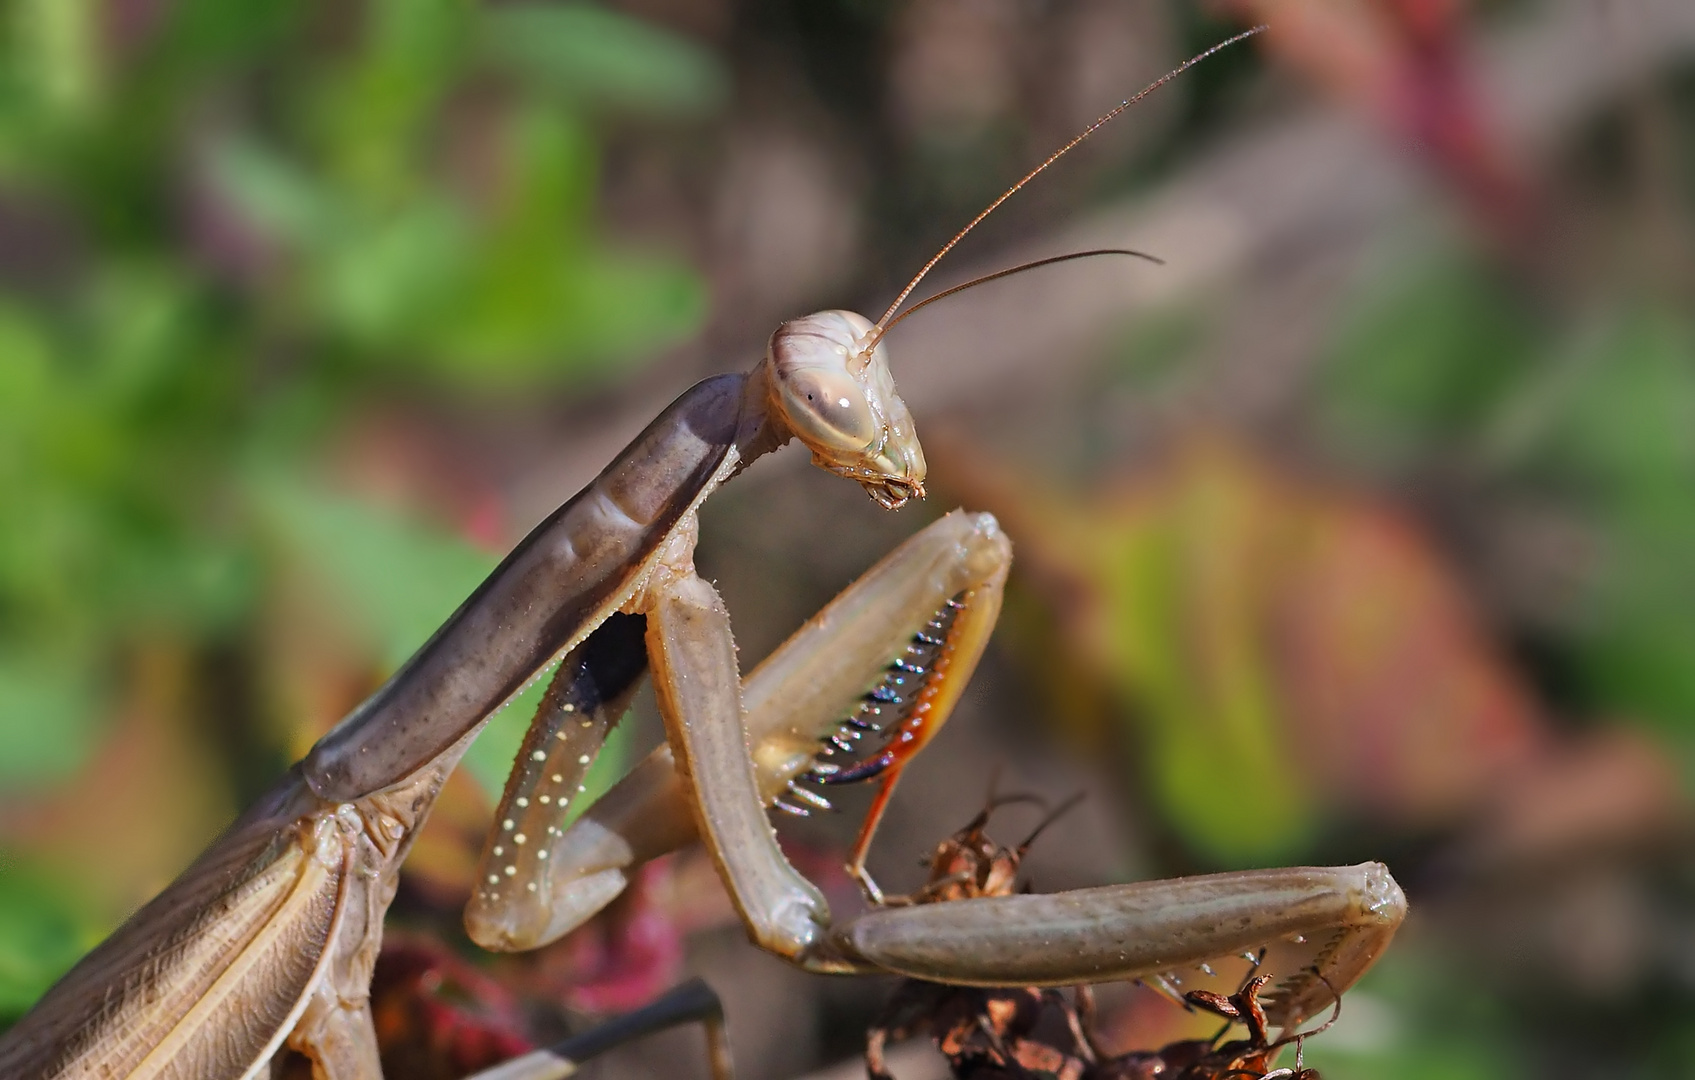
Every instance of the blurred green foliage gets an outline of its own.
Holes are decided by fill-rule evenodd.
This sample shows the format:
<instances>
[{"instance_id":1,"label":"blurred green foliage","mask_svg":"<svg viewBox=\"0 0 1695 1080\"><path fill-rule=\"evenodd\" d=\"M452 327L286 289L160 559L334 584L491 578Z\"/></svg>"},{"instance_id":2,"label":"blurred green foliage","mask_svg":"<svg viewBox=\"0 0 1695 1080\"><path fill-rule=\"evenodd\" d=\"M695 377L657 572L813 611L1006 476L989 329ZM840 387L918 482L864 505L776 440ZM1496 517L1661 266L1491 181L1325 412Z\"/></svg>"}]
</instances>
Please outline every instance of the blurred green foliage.
<instances>
[{"instance_id":1,"label":"blurred green foliage","mask_svg":"<svg viewBox=\"0 0 1695 1080\"><path fill-rule=\"evenodd\" d=\"M311 565L330 594L341 598L361 637L370 643L385 671L397 669L447 618L497 564L494 555L363 501L327 494L303 485L280 483L260 487L268 533ZM546 680L537 679L497 714L467 752L465 766L491 796L502 791L515 754L546 689ZM566 820L573 820L624 772L633 759L631 726L616 726L584 780L587 798L577 798Z\"/></svg>"},{"instance_id":2,"label":"blurred green foliage","mask_svg":"<svg viewBox=\"0 0 1695 1080\"><path fill-rule=\"evenodd\" d=\"M676 260L609 247L592 228L597 157L590 111L605 108L667 115L709 108L723 93L723 76L710 58L677 39L604 10L582 6L481 8L448 0L384 0L360 7L192 2L161 6L156 25L116 58L87 0L14 3L0 65L0 198L53 222L75 251L41 281L13 266L0 296L0 494L9 522L0 539L0 760L10 776L56 774L77 762L75 728L88 723L113 643L164 624L188 637L238 633L261 588L248 483L254 470L291 470L347 404L383 380L474 390L559 386L594 375L693 329L704 299L696 276ZM326 512L312 518L314 556L384 549L355 573L375 619L403 622L420 641L435 617L407 622L412 607L449 610L474 576L460 554L435 553L425 573L403 578L392 557L397 536ZM453 139L485 140L462 152L491 190L449 183ZM74 737L51 747L22 718L49 715Z\"/></svg>"},{"instance_id":3,"label":"blurred green foliage","mask_svg":"<svg viewBox=\"0 0 1695 1080\"><path fill-rule=\"evenodd\" d=\"M283 559L345 594L378 663L391 669L430 634L495 560L441 526L369 510L327 494L312 476L317 446L362 401L380 392L493 395L562 390L604 377L696 329L706 304L700 277L677 256L615 244L596 228L602 120L689 123L724 100L727 79L711 54L634 19L589 4L474 4L457 0L375 0L356 4L202 0L122 6L81 0L13 0L0 19L0 219L31 225L0 259L0 794L47 788L85 763L123 691L125 658L138 643L166 643L191 655L250 647ZM20 1010L120 913L75 904L74 852L52 861L0 855L0 1017ZM516 734L479 743L479 759L509 758ZM497 785L505 763L473 769Z\"/></svg>"},{"instance_id":4,"label":"blurred green foliage","mask_svg":"<svg viewBox=\"0 0 1695 1080\"><path fill-rule=\"evenodd\" d=\"M1347 996L1345 1006L1356 1032L1351 1046L1348 1034L1340 1029L1335 1040L1321 1035L1307 1043L1306 1062L1332 1080L1512 1080L1537 1074L1526 1062L1515 1060L1504 1036L1512 1023L1509 1008L1482 984L1455 982L1450 958L1435 959L1404 948L1389 953Z\"/></svg>"},{"instance_id":5,"label":"blurred green foliage","mask_svg":"<svg viewBox=\"0 0 1695 1080\"><path fill-rule=\"evenodd\" d=\"M0 880L6 884L0 891L0 1018L19 1015L43 993L53 980L103 937L105 930L63 881L10 866L0 856Z\"/></svg>"},{"instance_id":6,"label":"blurred green foliage","mask_svg":"<svg viewBox=\"0 0 1695 1080\"><path fill-rule=\"evenodd\" d=\"M1252 787L1221 784L1220 777L1295 775L1276 677L1259 647L1264 630L1253 607L1268 589L1256 560L1267 529L1257 492L1226 464L1179 468L1180 480L1142 520L1109 532L1103 526L1097 585L1108 612L1106 649L1126 700L1134 700L1146 734L1138 752L1147 755L1150 793L1163 814L1196 850L1226 866L1256 861L1271 864L1300 851L1313 834L1314 799L1294 784L1271 800Z\"/></svg>"},{"instance_id":7,"label":"blurred green foliage","mask_svg":"<svg viewBox=\"0 0 1695 1080\"><path fill-rule=\"evenodd\" d=\"M1325 402L1333 431L1352 453L1400 470L1428 460L1465 461L1477 474L1472 484L1490 495L1534 499L1557 508L1594 538L1570 630L1556 645L1566 658L1569 704L1586 712L1626 716L1672 734L1695 767L1695 581L1687 572L1687 554L1695 545L1695 324L1687 311L1649 298L1612 299L1596 310L1550 318L1501 275L1464 256L1452 253L1416 261L1369 303L1362 305L1336 347Z\"/></svg>"},{"instance_id":8,"label":"blurred green foliage","mask_svg":"<svg viewBox=\"0 0 1695 1080\"><path fill-rule=\"evenodd\" d=\"M1333 353L1319 404L1344 453L1406 477L1434 467L1459 472L1462 488L1483 504L1533 506L1583 538L1569 568L1574 584L1535 643L1544 655L1542 695L1556 710L1593 724L1632 723L1655 731L1689 778L1695 778L1695 580L1686 570L1695 532L1695 326L1688 309L1648 290L1607 288L1565 311L1549 311L1508 272L1452 250L1404 260L1393 278L1356 308ZM1615 991L1607 1013L1593 1007L1605 994L1594 990L1552 1008L1548 988L1507 983L1476 969L1476 958L1398 947L1360 987L1374 1005L1391 1011L1400 1030L1366 1051L1312 1043L1312 1058L1328 1076L1389 1078L1506 1077L1559 1073L1639 1077L1681 1075L1688 1070L1687 994L1640 988L1630 997ZM1574 874L1601 873L1580 863ZM1656 952L1650 966L1670 961Z\"/></svg>"}]
</instances>

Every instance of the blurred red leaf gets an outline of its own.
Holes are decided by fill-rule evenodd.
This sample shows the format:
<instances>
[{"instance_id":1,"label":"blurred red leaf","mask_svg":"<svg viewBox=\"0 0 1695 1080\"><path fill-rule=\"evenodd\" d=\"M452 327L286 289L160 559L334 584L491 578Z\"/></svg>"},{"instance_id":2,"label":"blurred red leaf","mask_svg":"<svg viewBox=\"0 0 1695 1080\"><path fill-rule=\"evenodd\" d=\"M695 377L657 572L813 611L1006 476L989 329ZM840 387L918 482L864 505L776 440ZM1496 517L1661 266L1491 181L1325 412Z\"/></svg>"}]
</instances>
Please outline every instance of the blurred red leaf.
<instances>
[{"instance_id":1,"label":"blurred red leaf","mask_svg":"<svg viewBox=\"0 0 1695 1080\"><path fill-rule=\"evenodd\" d=\"M545 954L540 971L541 984L550 987L571 1009L596 1016L629 1011L646 1004L679 980L683 957L683 934L666 898L672 878L672 858L662 858L638 868L625 892L590 923L573 932Z\"/></svg>"},{"instance_id":2,"label":"blurred red leaf","mask_svg":"<svg viewBox=\"0 0 1695 1080\"><path fill-rule=\"evenodd\" d=\"M1461 0L1227 0L1226 6L1246 23L1265 23L1270 27L1263 39L1267 51L1347 107L1363 107L1399 141L1420 149L1465 201L1475 220L1497 240L1514 243L1526 240L1533 202L1530 179L1499 141L1488 118L1489 108L1467 58L1469 27Z\"/></svg>"},{"instance_id":3,"label":"blurred red leaf","mask_svg":"<svg viewBox=\"0 0 1695 1080\"><path fill-rule=\"evenodd\" d=\"M1128 483L1084 501L1069 501L1003 467L984 467L985 455L932 438L934 473L970 505L995 511L1014 538L1018 561L1014 580L1037 592L1060 625L1065 644L1044 655L1045 676L1077 700L1076 682L1101 685L1116 714L1135 717L1139 766L1168 821L1192 842L1219 855L1271 855L1297 845L1320 813L1363 810L1406 827L1450 823L1479 803L1502 768L1535 758L1546 741L1537 708L1519 678L1503 661L1452 572L1411 521L1383 502L1298 479L1265 464L1222 436L1188 437Z\"/></svg>"},{"instance_id":4,"label":"blurred red leaf","mask_svg":"<svg viewBox=\"0 0 1695 1080\"><path fill-rule=\"evenodd\" d=\"M519 999L499 982L485 974L441 944L426 937L390 934L376 966L371 989L371 1004L386 1076L450 1080L532 1050Z\"/></svg>"}]
</instances>

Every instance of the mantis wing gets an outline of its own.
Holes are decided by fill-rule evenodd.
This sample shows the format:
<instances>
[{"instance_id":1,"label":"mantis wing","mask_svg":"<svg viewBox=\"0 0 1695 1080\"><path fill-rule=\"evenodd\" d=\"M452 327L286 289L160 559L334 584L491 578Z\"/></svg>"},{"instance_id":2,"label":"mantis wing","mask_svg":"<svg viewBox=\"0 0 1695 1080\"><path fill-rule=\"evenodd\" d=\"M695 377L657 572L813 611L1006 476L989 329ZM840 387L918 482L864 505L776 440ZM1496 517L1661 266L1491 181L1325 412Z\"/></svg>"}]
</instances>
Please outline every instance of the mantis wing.
<instances>
[{"instance_id":1,"label":"mantis wing","mask_svg":"<svg viewBox=\"0 0 1695 1080\"><path fill-rule=\"evenodd\" d=\"M333 938L342 905L347 861L335 836L334 818L301 813L303 800L316 804L297 775L290 778L215 844L170 887L85 958L14 1027L0 1045L0 1074L25 1080L48 1076L235 1077L268 1060L304 1003Z\"/></svg>"}]
</instances>

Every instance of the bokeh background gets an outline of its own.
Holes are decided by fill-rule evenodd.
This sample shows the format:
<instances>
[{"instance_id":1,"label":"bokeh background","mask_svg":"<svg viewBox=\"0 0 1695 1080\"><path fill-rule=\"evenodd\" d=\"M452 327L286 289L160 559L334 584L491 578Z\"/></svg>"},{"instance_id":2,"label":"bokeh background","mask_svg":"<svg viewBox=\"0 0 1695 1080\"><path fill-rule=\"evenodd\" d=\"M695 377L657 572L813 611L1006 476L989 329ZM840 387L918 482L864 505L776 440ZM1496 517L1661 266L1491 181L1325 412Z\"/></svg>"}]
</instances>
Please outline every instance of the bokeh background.
<instances>
[{"instance_id":1,"label":"bokeh background","mask_svg":"<svg viewBox=\"0 0 1695 1080\"><path fill-rule=\"evenodd\" d=\"M996 512L1019 557L1001 629L957 717L905 781L871 864L891 887L916 884L918 857L980 806L987 783L1088 800L1043 836L1028 863L1038 890L1291 862L1388 861L1414 904L1406 929L1308 1056L1334 1079L1683 1076L1695 1054L1695 881L1689 797L1695 746L1695 5L1673 0L608 0L607 4L436 0L6 0L0 42L0 1027L178 870L321 733L391 672L516 540L695 378L752 365L777 321L826 306L879 312L921 261L1006 184L1106 108L1200 48L1261 20L1274 29L1195 68L1084 145L962 243L930 284L1084 246L1136 246L1167 263L1081 262L982 287L905 322L889 343L933 466L930 502L889 515L791 449L749 470L706 508L700 561L730 602L744 658L757 658L885 550L952 505ZM478 744L419 844L395 907L375 996L392 1077L448 1077L645 1000L693 970L723 993L743 1077L847 1076L888 981L809 978L748 947L703 859L686 854L655 867L610 916L541 955L489 959L456 929L473 855L525 716L511 709ZM845 913L857 903L838 867L863 797L785 830L785 843ZM1143 990L1105 996L1109 1042L1149 1048L1188 1031L1186 1017ZM597 1076L699 1070L699 1036L687 1031L612 1056ZM607 775L659 737L639 714L596 769ZM905 1080L934 1080L942 1066L919 1047L895 1060ZM1011 810L995 831L1015 840L1033 818Z\"/></svg>"}]
</instances>

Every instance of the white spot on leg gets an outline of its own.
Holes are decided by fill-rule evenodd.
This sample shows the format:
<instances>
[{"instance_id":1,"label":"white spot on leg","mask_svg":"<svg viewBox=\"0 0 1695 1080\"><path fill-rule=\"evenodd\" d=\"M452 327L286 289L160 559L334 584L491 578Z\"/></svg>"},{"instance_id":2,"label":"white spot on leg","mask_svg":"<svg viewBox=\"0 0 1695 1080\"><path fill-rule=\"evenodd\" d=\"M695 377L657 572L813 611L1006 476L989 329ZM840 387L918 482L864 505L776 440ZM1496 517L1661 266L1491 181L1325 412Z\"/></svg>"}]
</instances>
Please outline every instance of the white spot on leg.
<instances>
[{"instance_id":1,"label":"white spot on leg","mask_svg":"<svg viewBox=\"0 0 1695 1080\"><path fill-rule=\"evenodd\" d=\"M504 848L500 846L493 847L491 853L496 857L501 857L504 853Z\"/></svg>"},{"instance_id":2,"label":"white spot on leg","mask_svg":"<svg viewBox=\"0 0 1695 1080\"><path fill-rule=\"evenodd\" d=\"M537 858L540 860L544 860L548 858L549 852L544 848L537 851Z\"/></svg>"},{"instance_id":3,"label":"white spot on leg","mask_svg":"<svg viewBox=\"0 0 1695 1080\"><path fill-rule=\"evenodd\" d=\"M506 831L512 830L515 826L513 819L507 818L502 823L502 829Z\"/></svg>"},{"instance_id":4,"label":"white spot on leg","mask_svg":"<svg viewBox=\"0 0 1695 1080\"><path fill-rule=\"evenodd\" d=\"M513 877L516 875L516 869L515 865L507 865L503 871L506 876Z\"/></svg>"},{"instance_id":5,"label":"white spot on leg","mask_svg":"<svg viewBox=\"0 0 1695 1080\"><path fill-rule=\"evenodd\" d=\"M526 797L519 797L516 801L516 805L520 808L527 808L529 805L529 799Z\"/></svg>"},{"instance_id":6,"label":"white spot on leg","mask_svg":"<svg viewBox=\"0 0 1695 1080\"><path fill-rule=\"evenodd\" d=\"M547 755L544 751L536 750L531 755L532 760L539 762L544 761Z\"/></svg>"},{"instance_id":7,"label":"white spot on leg","mask_svg":"<svg viewBox=\"0 0 1695 1080\"><path fill-rule=\"evenodd\" d=\"M590 756L587 754L583 754L578 757L579 764L586 765L590 763Z\"/></svg>"},{"instance_id":8,"label":"white spot on leg","mask_svg":"<svg viewBox=\"0 0 1695 1080\"><path fill-rule=\"evenodd\" d=\"M522 833L516 833L513 838L514 843L521 845L525 844L527 841L527 835Z\"/></svg>"},{"instance_id":9,"label":"white spot on leg","mask_svg":"<svg viewBox=\"0 0 1695 1080\"><path fill-rule=\"evenodd\" d=\"M494 874L488 875L488 883L492 885L499 883L499 876Z\"/></svg>"}]
</instances>

